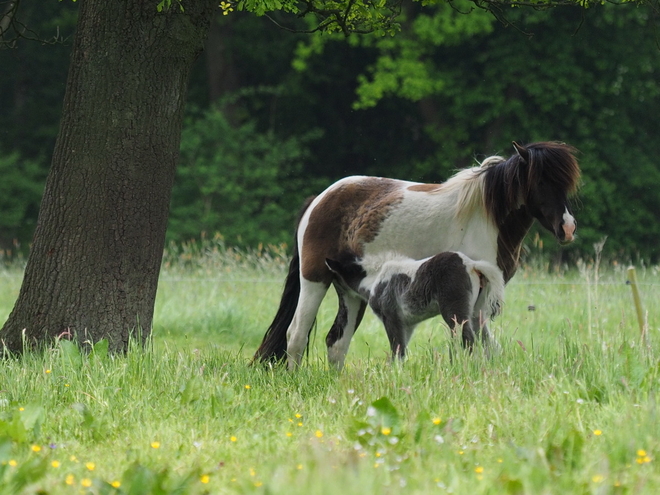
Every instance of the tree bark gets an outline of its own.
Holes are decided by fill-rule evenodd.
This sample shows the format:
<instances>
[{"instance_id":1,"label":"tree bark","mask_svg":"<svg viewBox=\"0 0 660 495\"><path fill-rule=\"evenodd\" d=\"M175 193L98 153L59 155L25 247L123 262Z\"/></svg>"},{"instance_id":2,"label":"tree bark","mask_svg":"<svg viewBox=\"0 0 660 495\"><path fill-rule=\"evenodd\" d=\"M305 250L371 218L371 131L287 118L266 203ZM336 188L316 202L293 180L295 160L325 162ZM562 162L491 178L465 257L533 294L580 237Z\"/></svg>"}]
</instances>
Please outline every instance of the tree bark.
<instances>
[{"instance_id":1,"label":"tree bark","mask_svg":"<svg viewBox=\"0 0 660 495\"><path fill-rule=\"evenodd\" d=\"M183 3L183 11L175 0L169 12L157 13L155 0L82 0L74 42L61 123L22 286L13 311L0 332L0 337L8 350L17 353L64 335L82 343L107 339L113 351L126 351L131 335L142 341L150 334L157 285L164 244L170 197L178 156L183 108L191 66L202 50L213 10L218 1L198 0Z\"/></svg>"}]
</instances>

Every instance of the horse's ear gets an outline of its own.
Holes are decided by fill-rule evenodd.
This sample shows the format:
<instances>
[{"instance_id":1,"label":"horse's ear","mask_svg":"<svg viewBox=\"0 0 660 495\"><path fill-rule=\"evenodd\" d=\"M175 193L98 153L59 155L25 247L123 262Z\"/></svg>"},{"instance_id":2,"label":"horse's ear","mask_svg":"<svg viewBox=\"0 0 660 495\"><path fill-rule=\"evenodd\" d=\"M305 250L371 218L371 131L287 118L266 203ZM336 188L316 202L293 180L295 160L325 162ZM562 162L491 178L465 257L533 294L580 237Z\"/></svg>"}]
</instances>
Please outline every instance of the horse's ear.
<instances>
[{"instance_id":1,"label":"horse's ear","mask_svg":"<svg viewBox=\"0 0 660 495\"><path fill-rule=\"evenodd\" d=\"M512 143L518 155L527 163L529 163L529 151L523 146L514 141Z\"/></svg>"}]
</instances>

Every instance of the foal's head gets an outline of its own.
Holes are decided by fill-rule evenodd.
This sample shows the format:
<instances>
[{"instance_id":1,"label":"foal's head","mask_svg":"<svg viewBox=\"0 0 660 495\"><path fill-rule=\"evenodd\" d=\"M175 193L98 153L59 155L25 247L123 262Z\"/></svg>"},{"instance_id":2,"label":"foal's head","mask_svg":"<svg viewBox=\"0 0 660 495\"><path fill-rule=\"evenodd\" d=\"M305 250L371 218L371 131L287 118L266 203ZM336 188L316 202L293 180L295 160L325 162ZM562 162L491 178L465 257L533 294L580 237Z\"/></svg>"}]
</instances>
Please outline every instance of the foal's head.
<instances>
[{"instance_id":1,"label":"foal's head","mask_svg":"<svg viewBox=\"0 0 660 495\"><path fill-rule=\"evenodd\" d=\"M576 149L563 143L553 142L541 142L523 146L513 142L517 153L508 159L484 168L486 205L493 214L497 224L502 225L509 214L523 207L562 243L572 242L575 238L576 222L572 214L569 200L576 192L580 176L579 166L575 157Z\"/></svg>"}]
</instances>

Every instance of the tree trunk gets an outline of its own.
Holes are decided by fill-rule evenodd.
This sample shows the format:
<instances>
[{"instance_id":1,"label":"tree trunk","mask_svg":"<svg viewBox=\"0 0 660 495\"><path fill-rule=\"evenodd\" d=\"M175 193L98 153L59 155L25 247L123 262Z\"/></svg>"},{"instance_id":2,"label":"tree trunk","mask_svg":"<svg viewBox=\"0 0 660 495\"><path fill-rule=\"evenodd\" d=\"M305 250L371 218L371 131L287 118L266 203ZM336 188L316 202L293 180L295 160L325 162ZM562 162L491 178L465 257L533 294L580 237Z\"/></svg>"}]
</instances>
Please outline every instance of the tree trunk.
<instances>
[{"instance_id":1,"label":"tree trunk","mask_svg":"<svg viewBox=\"0 0 660 495\"><path fill-rule=\"evenodd\" d=\"M112 351L125 351L131 335L142 341L150 334L160 265L163 251L170 196L178 156L183 109L189 74L193 63L202 50L213 9L218 1L200 0L185 2L183 11L175 0L167 13L156 12L157 0L82 0L65 95L61 124L21 290L14 308L0 334L7 349L15 353L63 335L81 342L108 339Z\"/></svg>"}]
</instances>

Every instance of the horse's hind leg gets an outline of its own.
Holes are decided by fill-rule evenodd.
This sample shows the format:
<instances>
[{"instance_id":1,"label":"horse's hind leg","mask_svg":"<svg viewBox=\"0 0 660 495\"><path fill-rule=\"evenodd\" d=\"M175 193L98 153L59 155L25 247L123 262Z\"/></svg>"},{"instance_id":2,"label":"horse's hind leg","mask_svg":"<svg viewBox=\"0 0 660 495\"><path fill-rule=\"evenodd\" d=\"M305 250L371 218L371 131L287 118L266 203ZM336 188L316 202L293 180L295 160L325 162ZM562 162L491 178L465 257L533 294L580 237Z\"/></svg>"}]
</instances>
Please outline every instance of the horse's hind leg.
<instances>
[{"instance_id":1,"label":"horse's hind leg","mask_svg":"<svg viewBox=\"0 0 660 495\"><path fill-rule=\"evenodd\" d=\"M297 307L292 321L287 331L287 344L288 368L292 369L298 366L301 362L303 354L307 346L309 337L309 333L313 325L319 308L329 286L322 282L311 282L301 277L301 288Z\"/></svg>"},{"instance_id":2,"label":"horse's hind leg","mask_svg":"<svg viewBox=\"0 0 660 495\"><path fill-rule=\"evenodd\" d=\"M328 359L329 363L339 370L343 367L346 355L352 338L364 315L367 303L360 298L349 294L342 290L338 289L339 307L338 312L332 327L326 337L326 343L328 351Z\"/></svg>"}]
</instances>

